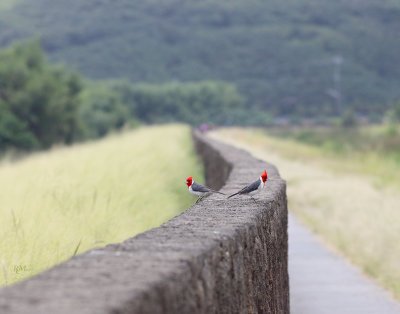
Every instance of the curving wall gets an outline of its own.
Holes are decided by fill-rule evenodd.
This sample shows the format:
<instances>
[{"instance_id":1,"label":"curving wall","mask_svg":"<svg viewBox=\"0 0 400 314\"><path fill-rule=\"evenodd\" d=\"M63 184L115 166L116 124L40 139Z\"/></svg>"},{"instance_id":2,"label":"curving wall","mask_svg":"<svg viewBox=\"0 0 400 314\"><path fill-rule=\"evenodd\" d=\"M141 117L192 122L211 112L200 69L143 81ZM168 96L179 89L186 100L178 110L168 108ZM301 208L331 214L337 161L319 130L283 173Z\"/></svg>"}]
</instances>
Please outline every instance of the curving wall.
<instances>
[{"instance_id":1,"label":"curving wall","mask_svg":"<svg viewBox=\"0 0 400 314\"><path fill-rule=\"evenodd\" d=\"M121 243L109 245L104 248L88 251L23 282L0 290L0 313L136 313L145 314L172 313L289 313L289 288L287 266L287 220L286 187L275 167L257 159L245 152L212 140L197 133L193 133L197 150L204 160L207 184L226 193L232 193L244 185L253 181L266 169L270 179L263 191L256 196L256 203L248 197L237 197L226 200L222 195L212 195L161 226L147 231Z\"/></svg>"}]
</instances>

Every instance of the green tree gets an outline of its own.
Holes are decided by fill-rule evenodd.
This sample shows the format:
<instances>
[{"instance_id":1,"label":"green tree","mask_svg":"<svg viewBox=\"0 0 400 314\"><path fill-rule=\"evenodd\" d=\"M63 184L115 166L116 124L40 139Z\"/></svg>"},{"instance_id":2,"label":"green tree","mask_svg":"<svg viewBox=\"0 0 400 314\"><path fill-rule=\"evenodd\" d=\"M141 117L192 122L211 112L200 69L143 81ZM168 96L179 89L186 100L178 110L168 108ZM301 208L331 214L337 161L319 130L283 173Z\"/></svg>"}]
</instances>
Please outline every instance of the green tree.
<instances>
[{"instance_id":1,"label":"green tree","mask_svg":"<svg viewBox=\"0 0 400 314\"><path fill-rule=\"evenodd\" d=\"M8 112L7 117L8 124L12 122L15 127L19 124L18 129L30 133L29 138L33 138L31 147L46 148L57 142L72 143L77 133L77 111L79 104L79 94L82 88L81 77L75 73L71 73L60 67L52 66L47 63L43 52L37 40L35 40L17 44L0 52L0 98L2 102L3 111ZM22 145L19 140L13 141L11 137L8 141L8 146L13 146L17 148L28 148L29 145Z\"/></svg>"},{"instance_id":2,"label":"green tree","mask_svg":"<svg viewBox=\"0 0 400 314\"><path fill-rule=\"evenodd\" d=\"M345 128L352 128L357 126L357 119L353 110L351 109L347 109L343 114L343 115L340 122L341 126Z\"/></svg>"},{"instance_id":3,"label":"green tree","mask_svg":"<svg viewBox=\"0 0 400 314\"><path fill-rule=\"evenodd\" d=\"M34 148L38 146L37 140L29 130L24 122L20 120L11 112L9 110L2 100L0 100L0 151L10 147L16 147L26 149L30 149Z\"/></svg>"},{"instance_id":4,"label":"green tree","mask_svg":"<svg viewBox=\"0 0 400 314\"><path fill-rule=\"evenodd\" d=\"M205 81L196 83L172 83L159 85L143 84L133 85L131 92L131 102L135 104L134 109L134 115L140 119L148 123L153 123L179 121L195 125L202 123L229 124L235 116L235 112L243 106L245 100L238 92L234 85L222 82Z\"/></svg>"},{"instance_id":5,"label":"green tree","mask_svg":"<svg viewBox=\"0 0 400 314\"><path fill-rule=\"evenodd\" d=\"M397 123L400 123L400 101L398 101L393 107L390 112L390 115L392 120Z\"/></svg>"},{"instance_id":6,"label":"green tree","mask_svg":"<svg viewBox=\"0 0 400 314\"><path fill-rule=\"evenodd\" d=\"M83 123L83 138L94 138L101 137L113 130L119 129L130 120L129 116L130 116L128 109L121 101L121 93L113 90L109 87L103 84L97 83L98 84L93 84L84 90L82 94L82 106L80 107L79 114Z\"/></svg>"}]
</instances>

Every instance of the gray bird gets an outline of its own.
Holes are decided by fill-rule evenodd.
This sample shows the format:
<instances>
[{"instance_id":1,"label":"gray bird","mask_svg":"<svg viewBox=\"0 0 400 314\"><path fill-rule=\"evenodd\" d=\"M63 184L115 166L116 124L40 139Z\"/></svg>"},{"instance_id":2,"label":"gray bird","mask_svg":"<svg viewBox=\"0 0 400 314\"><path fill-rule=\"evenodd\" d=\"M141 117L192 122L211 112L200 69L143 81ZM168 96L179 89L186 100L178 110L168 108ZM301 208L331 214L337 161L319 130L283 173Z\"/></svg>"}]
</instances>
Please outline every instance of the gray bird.
<instances>
[{"instance_id":1,"label":"gray bird","mask_svg":"<svg viewBox=\"0 0 400 314\"><path fill-rule=\"evenodd\" d=\"M186 179L186 183L188 187L189 192L192 194L199 196L199 197L196 202L196 203L204 197L205 195L213 193L217 193L220 194L225 195L225 194L211 189L198 183L193 180L193 176L192 178L191 176Z\"/></svg>"},{"instance_id":2,"label":"gray bird","mask_svg":"<svg viewBox=\"0 0 400 314\"><path fill-rule=\"evenodd\" d=\"M230 198L236 195L249 195L253 200L255 199L251 196L261 191L261 189L265 186L265 182L266 182L268 178L266 170L265 170L263 174L259 177L260 178L247 186L243 188L239 191L227 197Z\"/></svg>"}]
</instances>

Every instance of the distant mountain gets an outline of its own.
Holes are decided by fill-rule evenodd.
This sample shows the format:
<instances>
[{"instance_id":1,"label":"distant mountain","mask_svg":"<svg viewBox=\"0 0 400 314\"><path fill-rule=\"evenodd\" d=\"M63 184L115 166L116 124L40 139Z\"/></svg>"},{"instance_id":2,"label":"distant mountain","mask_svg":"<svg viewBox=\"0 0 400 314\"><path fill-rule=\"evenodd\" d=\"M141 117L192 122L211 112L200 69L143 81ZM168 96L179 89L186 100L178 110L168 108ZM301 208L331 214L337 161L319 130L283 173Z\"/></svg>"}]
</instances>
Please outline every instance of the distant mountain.
<instances>
[{"instance_id":1,"label":"distant mountain","mask_svg":"<svg viewBox=\"0 0 400 314\"><path fill-rule=\"evenodd\" d=\"M5 46L18 39L39 35L43 46L53 61L60 61L78 69L91 78L99 79L127 77L133 82L197 81L207 79L225 80L237 84L240 92L247 96L249 106L266 109L277 115L295 114L304 116L331 115L349 106L360 113L380 115L392 103L400 99L400 2L396 0L289 0L283 1L267 0L23 0L8 0L6 5L0 5L0 46Z\"/></svg>"}]
</instances>

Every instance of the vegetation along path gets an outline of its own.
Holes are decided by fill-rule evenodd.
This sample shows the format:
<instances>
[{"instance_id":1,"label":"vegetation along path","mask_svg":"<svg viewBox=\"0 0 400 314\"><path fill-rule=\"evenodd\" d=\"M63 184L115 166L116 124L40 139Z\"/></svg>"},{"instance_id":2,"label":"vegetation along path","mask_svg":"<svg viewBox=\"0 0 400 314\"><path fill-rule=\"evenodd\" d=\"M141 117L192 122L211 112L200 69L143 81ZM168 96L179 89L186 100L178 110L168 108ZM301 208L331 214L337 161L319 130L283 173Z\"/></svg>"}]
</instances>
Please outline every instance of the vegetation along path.
<instances>
[{"instance_id":1,"label":"vegetation along path","mask_svg":"<svg viewBox=\"0 0 400 314\"><path fill-rule=\"evenodd\" d=\"M391 300L389 294L383 292L379 285L369 279L342 257L325 247L329 246L349 259L366 273L392 292L395 297L399 299L399 271L397 243L398 239L398 218L397 210L400 199L394 186L374 186L369 177L350 172L341 159L341 167L328 166L327 161L319 158L316 153L307 155L304 147L295 144L273 139L258 131L239 129L230 129L216 132L212 136L250 151L254 156L273 162L287 181L289 208L292 213L289 225L289 270L291 289L292 313L400 313L400 304ZM308 230L297 222L294 217L300 220L310 229L322 237L324 245ZM295 150L295 157L289 155L289 149Z\"/></svg>"}]
</instances>

